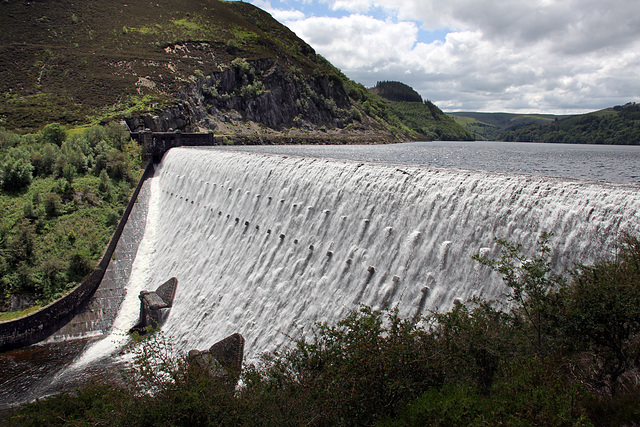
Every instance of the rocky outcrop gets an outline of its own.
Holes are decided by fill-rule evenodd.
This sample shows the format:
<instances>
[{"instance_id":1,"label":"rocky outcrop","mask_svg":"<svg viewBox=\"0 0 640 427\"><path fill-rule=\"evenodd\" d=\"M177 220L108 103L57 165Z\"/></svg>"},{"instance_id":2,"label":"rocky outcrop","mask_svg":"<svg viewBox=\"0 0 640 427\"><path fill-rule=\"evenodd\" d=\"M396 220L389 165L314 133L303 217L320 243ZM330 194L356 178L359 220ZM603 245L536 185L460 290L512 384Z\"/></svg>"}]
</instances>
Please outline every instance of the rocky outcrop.
<instances>
[{"instance_id":1,"label":"rocky outcrop","mask_svg":"<svg viewBox=\"0 0 640 427\"><path fill-rule=\"evenodd\" d=\"M202 371L212 379L228 381L231 384L235 384L238 379L242 366L245 339L241 334L235 333L212 345L207 351L191 350L188 355L189 362L192 368Z\"/></svg>"},{"instance_id":2,"label":"rocky outcrop","mask_svg":"<svg viewBox=\"0 0 640 427\"><path fill-rule=\"evenodd\" d=\"M338 76L334 74L306 74L298 69L289 69L272 59L247 61L237 58L226 69L201 78L182 92L179 96L180 102L157 115L126 119L131 131L137 132L146 128L154 132L165 132L178 129L184 132L219 130L223 133L240 134L247 128L252 135L263 133L265 129L277 131L298 129L310 132L319 131L339 131L349 126L359 131L374 129L379 132L383 127L378 122L370 118L351 100ZM232 130L225 131L226 127L236 125ZM252 129L248 123L257 124Z\"/></svg>"}]
</instances>

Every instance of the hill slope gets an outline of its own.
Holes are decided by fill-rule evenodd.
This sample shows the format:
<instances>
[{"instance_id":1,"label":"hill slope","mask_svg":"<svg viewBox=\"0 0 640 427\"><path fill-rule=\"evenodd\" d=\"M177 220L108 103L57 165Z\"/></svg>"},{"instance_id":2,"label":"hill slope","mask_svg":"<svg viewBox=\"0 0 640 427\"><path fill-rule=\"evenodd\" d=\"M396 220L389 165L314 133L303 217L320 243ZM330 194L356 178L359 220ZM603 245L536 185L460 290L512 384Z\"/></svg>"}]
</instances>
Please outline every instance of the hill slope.
<instances>
[{"instance_id":1,"label":"hill slope","mask_svg":"<svg viewBox=\"0 0 640 427\"><path fill-rule=\"evenodd\" d=\"M524 114L502 113L462 112L446 113L453 117L456 122L475 135L476 139L489 140L500 140L504 132L522 126L530 124L543 124L550 123L557 119L561 119L570 116L562 116L547 114Z\"/></svg>"},{"instance_id":2,"label":"hill slope","mask_svg":"<svg viewBox=\"0 0 640 427\"><path fill-rule=\"evenodd\" d=\"M447 113L479 139L505 141L575 143L640 145L640 105L633 103L623 105L579 115L521 114L495 113L459 112Z\"/></svg>"},{"instance_id":3,"label":"hill slope","mask_svg":"<svg viewBox=\"0 0 640 427\"><path fill-rule=\"evenodd\" d=\"M406 139L410 131L402 124L390 124L393 115L363 87L349 80L296 35L265 12L247 3L210 0L186 0L179 2L165 0L132 2L99 0L88 2L61 0L54 2L26 2L9 0L0 4L0 58L0 93L0 126L23 132L34 131L51 122L81 124L125 117L131 126L165 130L171 127L189 131L218 129L222 132L266 133L294 130L302 134L320 131L329 134L366 136L375 139ZM385 114L373 116L364 111L362 105L367 101Z\"/></svg>"},{"instance_id":4,"label":"hill slope","mask_svg":"<svg viewBox=\"0 0 640 427\"><path fill-rule=\"evenodd\" d=\"M525 141L571 143L609 144L624 145L640 145L640 105L633 103L622 105L586 114L573 116L546 124L531 124L505 133L502 137L504 141Z\"/></svg>"},{"instance_id":5,"label":"hill slope","mask_svg":"<svg viewBox=\"0 0 640 427\"><path fill-rule=\"evenodd\" d=\"M385 103L399 119L403 123L411 130L414 138L425 140L431 140L466 141L475 139L472 133L466 130L443 112L429 100L423 102L422 97L411 87L400 82L390 81L378 82L375 87L370 89L371 92L385 99Z\"/></svg>"}]
</instances>

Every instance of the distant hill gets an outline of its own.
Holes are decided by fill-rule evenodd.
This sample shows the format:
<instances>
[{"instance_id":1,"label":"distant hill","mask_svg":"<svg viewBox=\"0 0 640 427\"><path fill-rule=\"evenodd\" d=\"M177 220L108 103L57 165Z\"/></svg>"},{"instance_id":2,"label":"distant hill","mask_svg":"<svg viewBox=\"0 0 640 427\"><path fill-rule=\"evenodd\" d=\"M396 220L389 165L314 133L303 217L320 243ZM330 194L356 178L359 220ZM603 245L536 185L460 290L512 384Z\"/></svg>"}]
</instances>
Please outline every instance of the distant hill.
<instances>
[{"instance_id":1,"label":"distant hill","mask_svg":"<svg viewBox=\"0 0 640 427\"><path fill-rule=\"evenodd\" d=\"M370 92L383 98L385 105L389 107L402 123L412 130L412 138L423 140L434 140L463 141L474 140L474 136L451 118L430 101L423 102L422 97L412 88L404 83L393 81L377 82L375 87L371 88Z\"/></svg>"},{"instance_id":2,"label":"distant hill","mask_svg":"<svg viewBox=\"0 0 640 427\"><path fill-rule=\"evenodd\" d=\"M379 81L374 88L370 89L375 93L384 98L391 101L402 102L417 102L421 103L423 101L421 96L411 87L403 83L395 81Z\"/></svg>"},{"instance_id":3,"label":"distant hill","mask_svg":"<svg viewBox=\"0 0 640 427\"><path fill-rule=\"evenodd\" d=\"M613 107L586 114L572 116L544 124L530 124L505 132L502 136L502 140L506 141L574 143L631 145L640 145L640 104L630 103Z\"/></svg>"},{"instance_id":4,"label":"distant hill","mask_svg":"<svg viewBox=\"0 0 640 427\"><path fill-rule=\"evenodd\" d=\"M476 139L506 141L574 143L640 145L640 105L635 103L627 104L579 115L522 114L498 113L458 112L448 114L469 131L474 133Z\"/></svg>"},{"instance_id":5,"label":"distant hill","mask_svg":"<svg viewBox=\"0 0 640 427\"><path fill-rule=\"evenodd\" d=\"M476 139L485 140L501 140L502 136L506 130L511 130L524 125L533 124L544 124L570 116L566 116L547 114L524 114L502 113L462 112L446 113L452 117L467 130L475 135Z\"/></svg>"}]
</instances>

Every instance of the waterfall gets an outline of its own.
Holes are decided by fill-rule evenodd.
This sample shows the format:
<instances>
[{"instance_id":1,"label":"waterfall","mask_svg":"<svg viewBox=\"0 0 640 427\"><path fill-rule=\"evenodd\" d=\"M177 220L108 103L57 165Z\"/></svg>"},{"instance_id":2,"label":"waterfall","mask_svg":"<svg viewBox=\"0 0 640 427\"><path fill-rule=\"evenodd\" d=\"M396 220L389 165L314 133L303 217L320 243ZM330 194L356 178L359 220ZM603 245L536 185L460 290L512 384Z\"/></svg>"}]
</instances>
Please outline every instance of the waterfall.
<instances>
[{"instance_id":1,"label":"waterfall","mask_svg":"<svg viewBox=\"0 0 640 427\"><path fill-rule=\"evenodd\" d=\"M574 261L589 262L611 253L619 230L638 231L640 200L638 186L478 171L366 163L201 149L180 148L169 150L151 181L152 194L146 232L131 276L131 289L154 289L172 276L179 281L172 310L163 328L180 350L203 349L237 331L245 337L247 358L277 348L292 337L300 337L317 321L336 322L360 304L381 307L385 304L398 307L401 314L408 315L449 308L457 297L463 300L475 296L501 300L507 290L498 276L470 258L478 252L496 257L499 252L492 238L499 236L533 249L541 231L554 232L552 260L558 269L572 267ZM137 291L126 297L137 299Z\"/></svg>"}]
</instances>

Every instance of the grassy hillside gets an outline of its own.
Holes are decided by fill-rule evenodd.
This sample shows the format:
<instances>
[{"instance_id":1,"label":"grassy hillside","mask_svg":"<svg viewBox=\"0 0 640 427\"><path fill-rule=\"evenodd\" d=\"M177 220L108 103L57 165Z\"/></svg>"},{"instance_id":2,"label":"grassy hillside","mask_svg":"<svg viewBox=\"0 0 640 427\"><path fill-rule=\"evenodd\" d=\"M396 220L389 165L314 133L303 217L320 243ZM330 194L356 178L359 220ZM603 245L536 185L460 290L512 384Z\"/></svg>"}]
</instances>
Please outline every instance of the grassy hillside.
<instances>
[{"instance_id":1,"label":"grassy hillside","mask_svg":"<svg viewBox=\"0 0 640 427\"><path fill-rule=\"evenodd\" d=\"M500 140L504 131L530 124L543 124L550 123L557 119L568 117L548 114L524 114L502 113L462 112L446 113L453 117L456 122L475 135L476 138L482 140Z\"/></svg>"},{"instance_id":2,"label":"grassy hillside","mask_svg":"<svg viewBox=\"0 0 640 427\"><path fill-rule=\"evenodd\" d=\"M0 81L0 126L23 131L33 131L50 122L76 124L122 113L133 113L149 109L159 109L174 101L177 94L186 86L200 77L221 69L237 56L249 59L272 58L307 72L323 68L312 49L292 32L261 10L247 3L209 0L187 0L176 2L165 0L132 2L99 0L88 2L61 0L54 2L25 2L13 0L0 4L0 72L3 77Z\"/></svg>"},{"instance_id":3,"label":"grassy hillside","mask_svg":"<svg viewBox=\"0 0 640 427\"><path fill-rule=\"evenodd\" d=\"M378 82L369 92L385 100L384 103L402 123L411 130L411 137L420 140L447 140L451 141L474 140L473 135L440 110L437 106L430 101L423 102L422 97L412 88L404 83L393 81Z\"/></svg>"},{"instance_id":4,"label":"grassy hillside","mask_svg":"<svg viewBox=\"0 0 640 427\"><path fill-rule=\"evenodd\" d=\"M573 116L545 124L533 124L525 126L507 132L501 137L506 141L520 141L599 144L634 145L640 145L640 105L633 103L623 105L586 114Z\"/></svg>"},{"instance_id":5,"label":"grassy hillside","mask_svg":"<svg viewBox=\"0 0 640 427\"><path fill-rule=\"evenodd\" d=\"M475 139L472 133L467 130L450 117L445 114L435 105L429 101L421 102L399 102L387 101L387 103L400 119L405 124L419 135L418 139L450 141L469 141Z\"/></svg>"}]
</instances>

